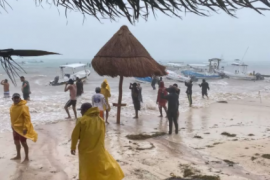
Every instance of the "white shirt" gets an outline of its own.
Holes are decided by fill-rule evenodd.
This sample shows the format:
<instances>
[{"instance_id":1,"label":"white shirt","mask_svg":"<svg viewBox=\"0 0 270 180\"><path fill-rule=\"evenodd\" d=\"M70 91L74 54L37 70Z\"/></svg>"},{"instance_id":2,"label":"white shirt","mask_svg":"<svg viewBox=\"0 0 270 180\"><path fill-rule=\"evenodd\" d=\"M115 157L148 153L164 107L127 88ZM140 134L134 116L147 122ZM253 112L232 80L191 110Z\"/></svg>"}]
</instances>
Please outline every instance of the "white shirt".
<instances>
[{"instance_id":1,"label":"white shirt","mask_svg":"<svg viewBox=\"0 0 270 180\"><path fill-rule=\"evenodd\" d=\"M107 110L108 108L108 104L106 102L104 95L103 95L99 93L98 93L94 95L93 94L92 101L92 106L94 107L98 107L100 111L104 111L104 106L105 106Z\"/></svg>"}]
</instances>

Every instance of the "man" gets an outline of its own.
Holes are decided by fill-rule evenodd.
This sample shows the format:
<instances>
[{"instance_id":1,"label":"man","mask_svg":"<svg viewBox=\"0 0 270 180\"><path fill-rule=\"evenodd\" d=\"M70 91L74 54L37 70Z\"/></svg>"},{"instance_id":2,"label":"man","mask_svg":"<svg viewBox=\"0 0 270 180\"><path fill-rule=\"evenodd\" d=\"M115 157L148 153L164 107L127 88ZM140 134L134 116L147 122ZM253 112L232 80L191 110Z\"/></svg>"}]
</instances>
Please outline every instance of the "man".
<instances>
[{"instance_id":1,"label":"man","mask_svg":"<svg viewBox=\"0 0 270 180\"><path fill-rule=\"evenodd\" d=\"M76 80L77 94L77 96L81 96L84 92L83 87L83 82L81 81L82 80L77 77Z\"/></svg>"},{"instance_id":2,"label":"man","mask_svg":"<svg viewBox=\"0 0 270 180\"><path fill-rule=\"evenodd\" d=\"M7 79L1 81L1 85L3 85L4 93L4 98L9 98L10 97L9 90L9 84Z\"/></svg>"},{"instance_id":3,"label":"man","mask_svg":"<svg viewBox=\"0 0 270 180\"><path fill-rule=\"evenodd\" d=\"M29 82L25 80L25 77L23 76L21 76L20 79L22 83L22 91L24 100L25 100L29 101L30 99L30 94L31 94Z\"/></svg>"},{"instance_id":4,"label":"man","mask_svg":"<svg viewBox=\"0 0 270 180\"><path fill-rule=\"evenodd\" d=\"M192 89L193 83L192 85L192 80L188 81L190 82L185 82L185 86L187 86L187 88L186 93L189 101L189 105L191 108L192 104Z\"/></svg>"},{"instance_id":5,"label":"man","mask_svg":"<svg viewBox=\"0 0 270 180\"><path fill-rule=\"evenodd\" d=\"M172 125L174 122L175 129L175 133L178 134L178 124L177 120L178 116L178 105L179 107L178 100L178 94L176 92L176 88L174 87L170 87L169 92L171 93L167 95L165 95L165 89L161 95L161 98L166 99L168 102L168 109L167 114L169 121L169 134L172 134Z\"/></svg>"},{"instance_id":6,"label":"man","mask_svg":"<svg viewBox=\"0 0 270 180\"><path fill-rule=\"evenodd\" d=\"M130 86L129 89L131 90L131 94L134 107L135 111L135 117L132 118L137 119L138 117L138 111L140 110L141 106L140 98L139 93L140 93L138 88L137 83L133 83L132 85L130 82Z\"/></svg>"},{"instance_id":7,"label":"man","mask_svg":"<svg viewBox=\"0 0 270 180\"><path fill-rule=\"evenodd\" d=\"M103 119L99 115L99 109L96 107L92 107L90 103L83 103L80 108L82 116L78 121L73 131L71 139L71 154L74 155L76 154L76 147L79 140L79 147L78 145L79 153L79 180L121 180L125 177L119 165L111 155L107 151L104 144L105 136L105 124Z\"/></svg>"},{"instance_id":8,"label":"man","mask_svg":"<svg viewBox=\"0 0 270 180\"><path fill-rule=\"evenodd\" d=\"M65 119L70 119L71 117L68 109L71 105L73 110L76 120L77 119L76 104L77 100L76 99L77 92L76 85L75 85L73 80L71 79L69 79L68 83L66 83L64 91L65 92L69 91L70 93L70 98L68 102L66 104L64 108L66 111L68 115L69 116Z\"/></svg>"},{"instance_id":9,"label":"man","mask_svg":"<svg viewBox=\"0 0 270 180\"><path fill-rule=\"evenodd\" d=\"M100 112L100 116L103 120L104 118L104 110L108 110L109 108L109 107L103 94L101 94L101 88L99 87L98 86L95 90L96 94L92 96L92 101L93 107L98 107L98 108ZM107 121L106 123L108 123Z\"/></svg>"},{"instance_id":10,"label":"man","mask_svg":"<svg viewBox=\"0 0 270 180\"><path fill-rule=\"evenodd\" d=\"M25 162L29 161L29 157L28 155L29 149L27 144L26 139L29 139L35 142L37 141L37 134L34 129L32 124L28 106L26 106L27 101L23 100L21 100L20 95L21 94L16 93L12 95L13 104L10 109L11 125L12 126L14 142L16 147L17 153L16 157L15 157L10 160L20 160L21 158L20 150L22 145L24 149L25 153L25 158L23 162Z\"/></svg>"},{"instance_id":11,"label":"man","mask_svg":"<svg viewBox=\"0 0 270 180\"><path fill-rule=\"evenodd\" d=\"M206 79L203 79L201 84L198 85L202 88L202 97L203 99L205 95L208 99L209 98L208 95L208 90L210 90L209 85L205 80Z\"/></svg>"},{"instance_id":12,"label":"man","mask_svg":"<svg viewBox=\"0 0 270 180\"><path fill-rule=\"evenodd\" d=\"M151 85L154 91L156 89L155 84L156 86L157 80L157 79L156 75L153 75L152 78Z\"/></svg>"},{"instance_id":13,"label":"man","mask_svg":"<svg viewBox=\"0 0 270 180\"><path fill-rule=\"evenodd\" d=\"M103 105L103 109L106 109L106 118L106 123L110 124L109 123L108 120L109 114L110 108L111 110L108 100L111 96L110 89L110 87L106 79L102 82L101 87L101 93L104 97L107 105L108 106L107 110L106 108L106 104L104 107Z\"/></svg>"}]
</instances>

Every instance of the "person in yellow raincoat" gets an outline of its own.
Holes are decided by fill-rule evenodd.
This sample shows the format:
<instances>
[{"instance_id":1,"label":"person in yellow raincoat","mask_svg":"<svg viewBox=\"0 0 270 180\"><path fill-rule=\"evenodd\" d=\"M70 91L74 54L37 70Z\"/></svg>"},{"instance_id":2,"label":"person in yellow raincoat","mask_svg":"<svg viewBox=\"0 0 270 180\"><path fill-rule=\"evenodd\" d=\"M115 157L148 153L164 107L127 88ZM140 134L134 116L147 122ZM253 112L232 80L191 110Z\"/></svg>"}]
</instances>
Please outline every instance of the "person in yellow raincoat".
<instances>
[{"instance_id":1,"label":"person in yellow raincoat","mask_svg":"<svg viewBox=\"0 0 270 180\"><path fill-rule=\"evenodd\" d=\"M110 87L106 79L105 79L101 85L101 94L103 94L105 98L106 102L108 106L108 108L107 110L104 106L104 109L106 109L106 123L108 123L108 119L110 108L109 101L108 103L108 98L112 97L111 96L110 89Z\"/></svg>"},{"instance_id":2,"label":"person in yellow raincoat","mask_svg":"<svg viewBox=\"0 0 270 180\"><path fill-rule=\"evenodd\" d=\"M27 144L26 139L29 139L35 142L36 142L38 136L34 129L32 124L28 106L26 106L27 101L23 100L21 100L20 95L21 94L15 93L14 93L12 97L13 102L14 102L10 109L11 124L13 132L14 144L15 142L17 152L17 156L11 159L12 160L20 160L21 158L20 150L22 145L24 149L25 153L25 158L24 162L25 162L29 161L29 157L28 155L29 149Z\"/></svg>"},{"instance_id":3,"label":"person in yellow raincoat","mask_svg":"<svg viewBox=\"0 0 270 180\"><path fill-rule=\"evenodd\" d=\"M81 107L81 111L82 117L78 119L78 121L72 133L71 142L71 154L75 155L77 143L79 139L78 151L79 149L79 180L121 180L125 177L120 167L114 158L109 154L105 148L104 142L105 138L105 124L103 119L99 115L99 109L96 107L92 107L91 103L84 103Z\"/></svg>"}]
</instances>

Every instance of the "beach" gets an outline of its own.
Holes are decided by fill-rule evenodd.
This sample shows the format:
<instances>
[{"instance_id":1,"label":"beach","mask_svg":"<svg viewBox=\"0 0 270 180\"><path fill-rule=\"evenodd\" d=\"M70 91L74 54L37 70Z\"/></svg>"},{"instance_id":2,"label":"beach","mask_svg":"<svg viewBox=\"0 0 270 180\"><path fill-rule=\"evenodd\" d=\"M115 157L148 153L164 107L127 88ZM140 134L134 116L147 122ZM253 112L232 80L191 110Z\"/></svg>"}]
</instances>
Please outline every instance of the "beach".
<instances>
[{"instance_id":1,"label":"beach","mask_svg":"<svg viewBox=\"0 0 270 180\"><path fill-rule=\"evenodd\" d=\"M229 103L215 103L206 108L198 109L192 109L180 115L179 123L180 131L178 135L174 134L170 136L167 134L159 137L142 140L130 140L126 136L130 134L151 134L155 132L168 132L168 120L165 118L159 118L155 116L144 115L137 120L130 118L122 117L121 125L117 125L114 118L110 118L111 124L106 127L106 148L120 164L125 174L125 179L132 180L142 179L155 180L160 180L169 178L171 173L177 176L183 177L183 173L187 168L192 170L193 174L204 175L219 176L221 180L265 180L270 179L270 160L261 156L268 153L270 146L269 140L270 136L270 127L268 122L270 102L261 102L255 99L250 100L227 101ZM3 148L0 159L0 173L3 179L21 180L36 179L42 180L48 179L57 180L78 179L78 157L70 155L70 135L75 124L74 120L60 122L34 126L39 135L39 139L37 143L29 142L30 150L30 160L29 164L22 164L17 161L8 160L15 155L15 147L12 146L12 134L9 132L5 132L0 135L0 142ZM237 135L234 137L228 137L220 134L224 132ZM230 165L230 160L234 163Z\"/></svg>"},{"instance_id":2,"label":"beach","mask_svg":"<svg viewBox=\"0 0 270 180\"><path fill-rule=\"evenodd\" d=\"M135 78L124 78L122 102L128 105L122 109L120 126L116 124L116 107L112 107L109 120L110 124L106 126L106 148L119 163L125 174L125 180L145 179L150 180L163 180L174 175L181 177L185 175L187 179L192 176L205 176L218 177L222 180L270 180L270 160L267 155L269 149L270 127L268 120L270 103L270 90L269 79L262 81L242 81L229 79L209 80L210 90L208 99L201 99L201 91L198 85L200 81L193 84L193 107L188 107L188 102L185 92L186 88L183 83L178 83L181 91L180 100L179 134L168 135L168 118L158 118L159 112L156 103L157 92L152 89L149 83L142 83L143 95L142 109L139 113L139 119L133 119L134 111L128 83L135 82ZM9 108L13 102L9 99L0 99L0 112L2 117L0 121L0 141L2 149L0 156L0 171L1 179L8 180L23 180L36 179L65 180L78 179L78 157L70 154L70 144L71 134L75 124L75 119L65 120L66 115L63 108L69 97L64 91L64 86L49 86L49 81L55 77L58 71L58 66L62 61L55 64L49 62L42 64L27 64L23 67L29 72L25 76L30 83L32 94L31 99L28 103L32 121L39 136L36 143L28 141L30 149L30 162L26 164L10 160L16 153L10 126ZM111 104L117 102L119 78L103 77L99 76L92 70L91 75L84 84L85 93L78 100L78 106L85 102L91 102L91 98L94 93L94 89L100 85L105 78L110 84L112 96L109 100ZM127 135L139 135L137 134L156 135L161 136L140 140L127 139ZM17 81L18 87L11 86L11 93L20 92L21 83ZM164 78L165 86L168 86L176 82ZM0 72L2 79L7 78ZM72 111L70 116L74 117Z\"/></svg>"}]
</instances>

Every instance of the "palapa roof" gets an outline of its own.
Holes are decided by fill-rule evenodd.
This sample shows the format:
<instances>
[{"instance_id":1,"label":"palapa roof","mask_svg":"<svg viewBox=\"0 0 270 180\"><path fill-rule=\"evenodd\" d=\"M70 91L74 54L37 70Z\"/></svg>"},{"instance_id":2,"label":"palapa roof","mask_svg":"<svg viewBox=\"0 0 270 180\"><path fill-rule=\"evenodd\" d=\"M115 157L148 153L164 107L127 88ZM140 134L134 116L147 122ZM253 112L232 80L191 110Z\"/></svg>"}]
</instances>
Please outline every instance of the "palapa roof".
<instances>
[{"instance_id":1,"label":"palapa roof","mask_svg":"<svg viewBox=\"0 0 270 180\"><path fill-rule=\"evenodd\" d=\"M114 35L100 50L96 55L92 61L92 65L96 72L100 75L105 75L115 77L119 75L126 77L145 77L150 76L154 74L159 75L166 75L165 67L157 63L150 55L140 42L133 35L129 30L127 26L122 26Z\"/></svg>"}]
</instances>

